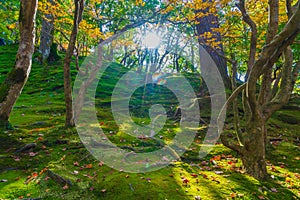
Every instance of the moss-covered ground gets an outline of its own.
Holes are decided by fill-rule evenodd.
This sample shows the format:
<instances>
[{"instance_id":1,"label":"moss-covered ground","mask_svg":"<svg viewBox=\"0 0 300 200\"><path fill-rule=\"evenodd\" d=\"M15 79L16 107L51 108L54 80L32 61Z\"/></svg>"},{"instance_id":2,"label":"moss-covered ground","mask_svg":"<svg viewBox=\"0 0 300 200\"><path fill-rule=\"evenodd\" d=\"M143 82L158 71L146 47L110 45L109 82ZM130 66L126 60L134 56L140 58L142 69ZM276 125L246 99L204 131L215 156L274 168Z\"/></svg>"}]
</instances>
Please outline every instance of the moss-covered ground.
<instances>
[{"instance_id":1,"label":"moss-covered ground","mask_svg":"<svg viewBox=\"0 0 300 200\"><path fill-rule=\"evenodd\" d=\"M171 199L250 199L300 199L300 98L294 97L289 104L275 114L269 121L269 132L270 144L268 148L268 171L272 177L267 181L260 182L244 173L238 154L220 144L216 144L212 151L205 158L197 159L198 151L201 146L201 139L206 129L205 124L198 133L191 147L183 156L181 161L177 161L162 169L153 172L136 174L114 170L92 156L83 145L80 140L75 128L69 129L64 127L63 69L61 59L47 66L43 66L33 61L32 71L23 92L13 110L10 120L15 130L2 130L0 136L0 199L113 199ZM111 78L104 78L98 88L97 97L97 114L100 124L110 140L118 145L126 145L138 150L149 151L154 150L151 141L138 140L125 134L122 129L115 124L110 109L110 95L118 76L125 71L120 68L112 68L107 72ZM17 46L2 46L0 50L0 81L2 82L14 63ZM167 121L166 125L159 134L167 144L174 136L178 123L174 119ZM143 107L135 106L131 111L135 122L141 124L149 122L148 111ZM73 183L72 187L53 180L46 175L48 169ZM169 96L161 103L166 103L172 115L178 102ZM35 148L23 153L15 153L16 150L30 143L37 143ZM131 103L135 105L139 104L138 98L141 93L137 92ZM77 73L73 65L72 75ZM191 79L196 85L201 83ZM205 116L205 105L203 119L208 120ZM158 93L161 88L156 88ZM232 127L228 123L227 128ZM165 95L172 95L167 92Z\"/></svg>"}]
</instances>

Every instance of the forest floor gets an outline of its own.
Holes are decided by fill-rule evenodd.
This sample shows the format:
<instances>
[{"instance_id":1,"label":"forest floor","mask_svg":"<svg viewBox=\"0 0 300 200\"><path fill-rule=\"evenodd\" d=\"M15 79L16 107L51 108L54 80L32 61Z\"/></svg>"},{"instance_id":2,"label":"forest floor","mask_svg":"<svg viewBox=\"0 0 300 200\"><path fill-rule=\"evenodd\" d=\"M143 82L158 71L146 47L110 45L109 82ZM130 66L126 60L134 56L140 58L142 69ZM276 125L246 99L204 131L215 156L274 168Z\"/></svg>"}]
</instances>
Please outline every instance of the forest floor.
<instances>
[{"instance_id":1,"label":"forest floor","mask_svg":"<svg viewBox=\"0 0 300 200\"><path fill-rule=\"evenodd\" d=\"M199 159L197 157L206 128L204 123L190 148L182 157L181 161L175 161L170 165L157 171L146 173L127 173L113 169L93 157L81 142L75 128L67 130L64 125L63 69L61 60L46 66L33 62L32 72L23 92L13 110L10 120L15 130L2 130L0 136L0 199L111 199L209 199L300 199L300 103L300 97L293 97L289 104L275 114L270 120L268 126L268 135L271 140L267 150L268 171L271 177L268 181L258 181L244 173L238 154L220 144L216 144L213 149L206 157ZM106 79L97 93L99 100L97 108L97 116L101 126L107 133L109 139L119 145L125 145L134 148L142 148L146 151L151 151L149 141L133 139L120 130L114 122L109 105L110 99L108 89L114 87L116 79ZM2 82L13 65L17 48L16 46L2 46L0 50L0 81ZM171 140L178 124L170 119L160 133L166 141ZM65 184L50 176L47 170L54 172L57 176L70 181L72 185ZM16 153L17 150L30 143L37 143L36 147L27 151ZM149 117L137 115L134 119L137 123L149 123ZM112 70L109 75L116 77L120 75L120 71ZM230 116L224 128L231 129ZM75 77L77 72L73 68L72 73ZM146 111L140 109L137 113Z\"/></svg>"}]
</instances>

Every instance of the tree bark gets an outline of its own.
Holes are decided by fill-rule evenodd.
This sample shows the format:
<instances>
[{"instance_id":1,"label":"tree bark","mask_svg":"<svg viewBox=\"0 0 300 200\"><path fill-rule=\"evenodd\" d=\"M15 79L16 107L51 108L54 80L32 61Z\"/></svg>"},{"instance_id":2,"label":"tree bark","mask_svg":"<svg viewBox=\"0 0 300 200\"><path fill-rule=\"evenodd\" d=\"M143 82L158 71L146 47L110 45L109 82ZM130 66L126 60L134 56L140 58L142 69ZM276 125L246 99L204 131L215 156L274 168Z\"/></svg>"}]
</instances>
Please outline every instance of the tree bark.
<instances>
[{"instance_id":1,"label":"tree bark","mask_svg":"<svg viewBox=\"0 0 300 200\"><path fill-rule=\"evenodd\" d=\"M45 14L44 18L42 20L42 27L40 39L40 45L39 50L41 54L42 58L42 62L43 64L46 63L48 58L49 58L51 50L51 46L53 42L54 26L54 19L52 15L53 14ZM46 1L52 4L53 4L53 0Z\"/></svg>"},{"instance_id":2,"label":"tree bark","mask_svg":"<svg viewBox=\"0 0 300 200\"><path fill-rule=\"evenodd\" d=\"M236 5L241 12L242 13L243 21L248 24L251 30L250 50L249 52L248 67L247 72L245 78L245 80L247 80L253 65L255 61L256 52L257 40L257 26L254 21L253 21L249 15L246 10L245 4L245 0L239 0L239 1Z\"/></svg>"},{"instance_id":3,"label":"tree bark","mask_svg":"<svg viewBox=\"0 0 300 200\"><path fill-rule=\"evenodd\" d=\"M270 10L270 16L273 16L269 23L269 29L267 39L267 43L260 54L260 57L253 63L248 79L247 79L243 102L244 106L246 121L246 129L243 135L243 144L241 145L236 142L234 143L230 142L226 136L222 134L221 138L224 145L234 150L238 151L241 155L242 161L247 173L258 179L266 179L268 176L266 168L265 156L266 136L267 130L266 125L267 121L275 111L281 108L281 106L288 102L289 98L294 86L296 77L298 77L300 66L300 60L293 70L293 53L290 46L293 42L300 32L300 8L299 1L297 5L297 8L281 32L275 36L278 24L276 18L278 14L277 4L277 0L269 0ZM268 81L262 81L260 91L257 90L257 84L260 78L271 71L275 61L276 63L281 55L284 59L280 81L280 86L273 96L266 95L266 91L265 90L272 87L272 82ZM242 87L238 87L233 93L226 103L226 105L231 101L236 98L237 94L242 90Z\"/></svg>"},{"instance_id":4,"label":"tree bark","mask_svg":"<svg viewBox=\"0 0 300 200\"><path fill-rule=\"evenodd\" d=\"M222 77L224 84L227 88L231 88L230 80L228 74L226 60L222 57L219 55L224 55L223 47L222 43L218 44L218 49L212 49L209 45L207 40L209 39L200 36L206 32L214 33L213 38L214 38L216 42L221 42L221 36L220 34L212 30L215 28L219 28L219 22L216 13L212 13L200 18L196 18L197 23L196 26L196 30L198 38L199 44L203 46L205 49L210 55L216 64L219 71ZM199 10L195 12L197 13L201 12L204 13L208 13L207 9L203 10ZM210 0L205 0L210 2L212 1Z\"/></svg>"},{"instance_id":5,"label":"tree bark","mask_svg":"<svg viewBox=\"0 0 300 200\"><path fill-rule=\"evenodd\" d=\"M15 103L20 95L25 84L29 76L31 70L32 60L32 56L34 52L35 30L35 21L37 6L37 0L21 0L19 21L20 25L20 41L15 63L14 67L0 87L0 122L1 126L6 125L7 127L8 123L9 117Z\"/></svg>"},{"instance_id":6,"label":"tree bark","mask_svg":"<svg viewBox=\"0 0 300 200\"><path fill-rule=\"evenodd\" d=\"M265 123L260 117L256 118L256 117L247 123L247 128L246 133L243 139L244 139L244 147L241 152L241 157L243 164L244 168L246 169L247 173L256 178L262 180L268 179L268 175L266 167L265 154L265 147L266 143L265 138L266 132Z\"/></svg>"},{"instance_id":7,"label":"tree bark","mask_svg":"<svg viewBox=\"0 0 300 200\"><path fill-rule=\"evenodd\" d=\"M73 27L68 47L64 61L64 91L65 97L66 113L66 117L65 126L68 127L73 127L75 126L74 119L74 115L72 105L72 86L70 68L71 59L74 52L75 46L78 30L79 25L82 19L82 16L84 8L84 0L74 0L75 6L75 12L74 16Z\"/></svg>"}]
</instances>

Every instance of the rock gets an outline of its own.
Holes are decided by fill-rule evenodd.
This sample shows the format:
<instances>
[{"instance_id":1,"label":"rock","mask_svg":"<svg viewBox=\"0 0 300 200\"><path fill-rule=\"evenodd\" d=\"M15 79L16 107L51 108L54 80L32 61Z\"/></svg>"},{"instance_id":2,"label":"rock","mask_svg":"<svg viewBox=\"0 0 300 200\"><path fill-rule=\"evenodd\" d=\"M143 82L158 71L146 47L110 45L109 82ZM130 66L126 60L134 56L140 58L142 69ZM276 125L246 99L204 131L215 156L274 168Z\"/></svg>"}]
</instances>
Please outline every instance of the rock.
<instances>
[{"instance_id":1,"label":"rock","mask_svg":"<svg viewBox=\"0 0 300 200\"><path fill-rule=\"evenodd\" d=\"M30 125L31 126L36 126L45 125L48 123L43 121L39 121L37 122L36 122Z\"/></svg>"},{"instance_id":2,"label":"rock","mask_svg":"<svg viewBox=\"0 0 300 200\"><path fill-rule=\"evenodd\" d=\"M15 151L15 153L19 153L26 152L36 147L38 145L35 143L31 143L27 144L21 148Z\"/></svg>"}]
</instances>

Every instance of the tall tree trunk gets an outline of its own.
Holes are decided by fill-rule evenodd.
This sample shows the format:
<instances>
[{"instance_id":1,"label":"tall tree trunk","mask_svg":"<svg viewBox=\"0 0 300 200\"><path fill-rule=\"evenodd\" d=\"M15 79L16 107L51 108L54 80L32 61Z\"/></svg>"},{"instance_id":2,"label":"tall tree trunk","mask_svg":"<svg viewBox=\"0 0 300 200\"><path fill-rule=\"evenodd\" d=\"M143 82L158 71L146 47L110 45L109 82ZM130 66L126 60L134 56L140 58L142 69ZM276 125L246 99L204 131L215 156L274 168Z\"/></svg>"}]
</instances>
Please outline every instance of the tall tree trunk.
<instances>
[{"instance_id":1,"label":"tall tree trunk","mask_svg":"<svg viewBox=\"0 0 300 200\"><path fill-rule=\"evenodd\" d=\"M42 62L43 64L46 63L51 51L51 46L53 42L54 26L54 19L52 15L53 14L46 14L42 20L42 27L40 39L40 45L39 50L42 56ZM48 0L49 3L53 4L53 0Z\"/></svg>"},{"instance_id":2,"label":"tall tree trunk","mask_svg":"<svg viewBox=\"0 0 300 200\"><path fill-rule=\"evenodd\" d=\"M37 0L21 0L19 21L20 25L20 39L19 48L17 53L15 65L14 67L0 87L0 120L1 126L6 125L7 127L10 114L14 105L22 91L23 88L27 80L31 70L32 60L32 56L34 52L35 30L35 21L37 6Z\"/></svg>"},{"instance_id":3,"label":"tall tree trunk","mask_svg":"<svg viewBox=\"0 0 300 200\"><path fill-rule=\"evenodd\" d=\"M225 86L228 88L231 86L230 81L228 74L226 60L221 56L219 55L224 55L223 47L222 43L219 44L217 49L212 48L209 44L208 41L209 38L201 37L205 32L209 32L213 34L213 38L214 38L216 42L221 42L221 35L212 30L215 28L219 28L219 22L216 13L212 13L199 18L200 17L196 18L197 24L196 23L196 28L199 44L203 46L205 49L210 55L216 64L219 71L222 77ZM204 9L206 10L197 10L196 13L207 13L209 9ZM208 0L206 1L212 2L212 0Z\"/></svg>"},{"instance_id":4,"label":"tall tree trunk","mask_svg":"<svg viewBox=\"0 0 300 200\"><path fill-rule=\"evenodd\" d=\"M74 16L73 27L68 47L64 61L64 92L65 96L66 112L66 117L65 126L70 127L71 127L75 126L74 119L74 117L72 105L72 85L71 80L70 65L72 56L74 52L75 46L78 30L79 25L82 19L82 16L84 8L84 0L76 0L74 1L75 5L75 12Z\"/></svg>"}]
</instances>

